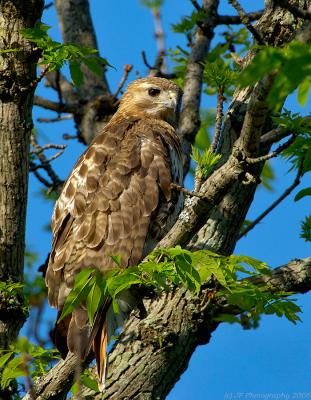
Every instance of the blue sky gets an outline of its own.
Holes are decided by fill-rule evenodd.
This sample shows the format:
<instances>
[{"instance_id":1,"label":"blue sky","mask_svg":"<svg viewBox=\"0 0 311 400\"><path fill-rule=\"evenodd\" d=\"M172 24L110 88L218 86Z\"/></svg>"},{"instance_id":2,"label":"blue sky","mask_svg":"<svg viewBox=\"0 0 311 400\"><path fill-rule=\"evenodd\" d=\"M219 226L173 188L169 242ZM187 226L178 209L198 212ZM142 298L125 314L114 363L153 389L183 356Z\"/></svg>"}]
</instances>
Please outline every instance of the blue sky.
<instances>
[{"instance_id":1,"label":"blue sky","mask_svg":"<svg viewBox=\"0 0 311 400\"><path fill-rule=\"evenodd\" d=\"M295 393L307 393L306 399L311 399L311 353L309 340L311 332L311 300L309 295L296 296L303 311L302 317L303 323L295 326L285 320L274 317L263 317L259 329L246 331L237 326L222 324L213 335L210 344L197 348L187 369L168 397L169 400L195 400L234 398L253 398L257 394L279 394L283 393L290 397ZM107 58L116 69L110 69L108 73L109 84L112 90L116 88L121 78L124 64L132 63L143 77L147 72L141 58L141 51L145 50L151 64L156 54L156 48L153 36L154 30L152 18L148 9L142 7L138 0L127 0L113 1L91 0L91 9L97 34L101 55ZM310 256L310 248L299 236L301 219L310 212L306 198L297 203L292 202L296 191L289 197L246 237L237 244L235 253L250 255L266 262L274 268L292 259ZM31 174L30 181L27 223L27 248L39 254L39 263L43 262L50 248L50 233L43 229L49 222L52 211L52 204L43 201L38 193L41 187ZM278 160L273 160L272 165L276 175L273 193L260 188L257 193L254 202L247 219L252 219L260 213L293 182L293 174L287 172L290 165ZM170 24L178 22L181 16L188 14L193 10L189 0L166 0L163 9L163 24L166 34L166 47L175 48L177 44L185 44L183 37L170 31ZM68 121L60 124L36 124L39 133L40 143L63 143L62 134L67 133L75 134L72 122ZM74 141L67 141L68 147L63 155L53 164L62 179L66 178L79 155L84 151L84 147ZM60 40L55 11L53 7L46 11L42 21L53 26L51 33L55 39ZM263 1L240 1L248 11L263 8ZM306 114L310 108L310 103L303 111L297 106L294 94L287 102L287 107ZM221 0L221 13L234 15L234 11L226 0ZM57 99L52 90L44 88L41 84L38 94ZM34 118L53 116L47 111L35 108ZM204 107L215 107L214 98L204 99ZM50 324L54 314L50 310L45 314L46 324ZM307 179L303 178L302 187L307 186ZM136 79L133 71L129 79Z\"/></svg>"}]
</instances>

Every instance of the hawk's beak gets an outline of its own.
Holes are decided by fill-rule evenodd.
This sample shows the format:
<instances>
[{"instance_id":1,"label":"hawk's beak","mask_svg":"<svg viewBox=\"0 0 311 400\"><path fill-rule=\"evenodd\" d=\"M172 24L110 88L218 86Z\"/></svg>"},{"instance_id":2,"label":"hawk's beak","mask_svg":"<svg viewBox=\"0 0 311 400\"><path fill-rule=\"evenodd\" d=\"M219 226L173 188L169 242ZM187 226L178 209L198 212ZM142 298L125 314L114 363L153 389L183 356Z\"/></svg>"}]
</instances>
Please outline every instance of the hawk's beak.
<instances>
[{"instance_id":1,"label":"hawk's beak","mask_svg":"<svg viewBox=\"0 0 311 400\"><path fill-rule=\"evenodd\" d=\"M176 111L178 102L178 100L176 92L172 91L167 92L169 93L169 101L168 108L174 109L174 111Z\"/></svg>"}]
</instances>

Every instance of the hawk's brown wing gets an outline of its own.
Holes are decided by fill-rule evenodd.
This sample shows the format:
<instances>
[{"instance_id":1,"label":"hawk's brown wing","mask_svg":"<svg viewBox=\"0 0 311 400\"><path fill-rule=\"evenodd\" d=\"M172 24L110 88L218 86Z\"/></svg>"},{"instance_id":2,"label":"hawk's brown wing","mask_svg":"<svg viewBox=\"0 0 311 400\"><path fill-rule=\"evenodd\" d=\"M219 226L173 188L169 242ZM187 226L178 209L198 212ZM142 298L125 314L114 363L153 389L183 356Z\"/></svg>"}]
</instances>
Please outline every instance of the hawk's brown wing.
<instances>
[{"instance_id":1,"label":"hawk's brown wing","mask_svg":"<svg viewBox=\"0 0 311 400\"><path fill-rule=\"evenodd\" d=\"M163 226L163 210L171 210L171 192L170 185L172 181L171 160L170 152L175 152L178 158L179 149L174 130L168 123L148 120L118 121L108 125L104 132L96 138L92 144L79 160L73 170L56 205L52 220L53 244L46 276L49 302L61 311L66 298L73 286L75 275L83 268L95 267L102 271L116 267L110 256L120 254L123 266L137 265L142 257L148 236L150 240L150 226L160 211ZM68 328L67 343L70 350L82 352L87 348L90 331L85 310L79 307L56 330L56 341L64 341Z\"/></svg>"}]
</instances>

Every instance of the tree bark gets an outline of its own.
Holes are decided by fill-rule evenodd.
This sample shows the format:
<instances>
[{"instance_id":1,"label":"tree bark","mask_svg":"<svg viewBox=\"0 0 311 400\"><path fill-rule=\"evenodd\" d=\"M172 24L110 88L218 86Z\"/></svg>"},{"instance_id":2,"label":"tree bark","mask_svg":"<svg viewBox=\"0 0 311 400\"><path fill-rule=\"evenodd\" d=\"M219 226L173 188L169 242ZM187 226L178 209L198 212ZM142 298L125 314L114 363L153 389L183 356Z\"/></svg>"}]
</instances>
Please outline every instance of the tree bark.
<instances>
[{"instance_id":1,"label":"tree bark","mask_svg":"<svg viewBox=\"0 0 311 400\"><path fill-rule=\"evenodd\" d=\"M110 363L107 386L106 398L113 400L164 400L176 381L176 374L180 375L187 367L191 354L197 346L208 343L214 330L218 327L219 322L214 321L216 317L224 313L230 313L234 314L239 311L231 308L225 303L217 301L215 297L208 295L210 289L204 289L202 298L196 297L182 289L172 293L166 293L155 303L145 302L149 312L147 318L143 320L134 317L126 324L118 344L110 356ZM311 258L300 260L295 260L274 270L271 276L263 276L253 279L253 283L267 283L273 289L299 293L305 293L311 290ZM61 361L46 375L35 382L34 391L37 396L35 400L58 400L66 398L66 394L72 382L75 367L79 361L75 355L69 354L65 360ZM89 390L85 389L82 396L92 395ZM32 400L28 393L22 400ZM166 307L169 303L175 307Z\"/></svg>"},{"instance_id":2,"label":"tree bark","mask_svg":"<svg viewBox=\"0 0 311 400\"><path fill-rule=\"evenodd\" d=\"M221 309L220 305L210 301L203 295L199 298L194 297L181 288L173 293L164 294L159 300L147 302L148 316L143 322L133 316L126 325L120 339L111 353L106 398L113 399L164 399L169 391L185 369L196 346L209 341L211 333L218 325L213 319ZM252 201L258 182L243 184L237 175L228 184L220 205L215 206L221 199L222 194L214 193L215 203L205 207L197 206L198 215L201 219L193 230L202 227L191 243L192 247L208 248L224 254L229 254L233 251L241 225ZM197 35L200 45L192 47L200 52L189 61L195 63L188 68L189 88L193 91L185 92L186 100L189 100L189 108L181 118L182 135L186 141L192 142L197 126L202 78L202 67L201 62L209 47L211 33L204 38ZM249 104L252 96L256 99L254 87L236 91L225 120L221 145L222 161L223 165L232 155L233 145L240 136L246 118L252 117L252 110ZM280 45L291 40L298 26L302 22L280 7L267 5L264 13L257 25L267 43L274 45ZM36 384L35 390L40 399L56 399L63 395L73 374L72 368L75 363L73 356L69 355L67 361L60 363ZM296 288L297 292L310 290L310 259L303 261L297 261L297 266L281 275L282 281L276 280L276 287L283 288L284 277L290 276L301 281ZM255 144L259 144L260 135L271 129L269 118L269 110L262 108L260 118L256 123L256 131ZM240 142L242 150L255 155L258 149L250 147L249 125L244 125L244 139ZM178 235L173 239L171 232L162 243L171 245L188 242L189 237ZM258 165L251 171L254 178L259 178L262 166ZM305 6L305 0L299 0L294 3L299 6ZM210 0L203 3L209 6L218 4ZM197 204L201 204L199 200L192 200ZM285 289L290 290L290 283ZM291 282L292 278L284 280ZM212 13L216 10L211 7Z\"/></svg>"},{"instance_id":3,"label":"tree bark","mask_svg":"<svg viewBox=\"0 0 311 400\"><path fill-rule=\"evenodd\" d=\"M29 86L36 76L36 64L38 60L39 54L34 53L32 44L23 38L21 29L32 28L40 21L43 4L43 0L33 0L25 2L14 0L1 0L0 5L0 50L18 49L14 52L0 54L0 197L0 280L8 283L13 282L21 282L23 278L26 209L27 199L29 139L32 128L32 114L33 90ZM2 293L0 300L0 348L5 349L10 343L16 339L18 332L25 319L21 309L21 298L14 296L9 298Z\"/></svg>"}]
</instances>

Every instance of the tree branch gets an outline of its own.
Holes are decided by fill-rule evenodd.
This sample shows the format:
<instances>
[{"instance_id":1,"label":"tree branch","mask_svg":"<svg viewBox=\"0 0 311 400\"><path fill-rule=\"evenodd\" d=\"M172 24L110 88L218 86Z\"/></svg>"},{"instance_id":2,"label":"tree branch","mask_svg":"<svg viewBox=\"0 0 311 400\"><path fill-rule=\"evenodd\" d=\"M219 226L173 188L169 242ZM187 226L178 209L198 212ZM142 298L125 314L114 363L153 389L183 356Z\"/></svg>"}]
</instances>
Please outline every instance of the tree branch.
<instances>
[{"instance_id":1,"label":"tree branch","mask_svg":"<svg viewBox=\"0 0 311 400\"><path fill-rule=\"evenodd\" d=\"M75 104L61 104L44 98L40 96L35 95L34 98L34 105L36 105L49 110L54 111L58 113L75 113L77 109L77 105Z\"/></svg>"},{"instance_id":2,"label":"tree branch","mask_svg":"<svg viewBox=\"0 0 311 400\"><path fill-rule=\"evenodd\" d=\"M301 166L298 171L295 179L292 184L288 187L280 197L275 201L261 214L253 221L242 231L238 237L238 240L245 236L257 225L274 209L289 195L290 195L293 190L300 184L300 180L302 173L302 163Z\"/></svg>"},{"instance_id":3,"label":"tree branch","mask_svg":"<svg viewBox=\"0 0 311 400\"><path fill-rule=\"evenodd\" d=\"M203 0L203 8L206 13L206 17L203 22L205 27L203 32L201 28L198 28L196 33L194 42L191 53L189 57L185 78L183 101L183 106L180 117L179 130L182 143L183 152L185 156L184 161L184 173L188 171L190 160L191 148L200 125L199 115L202 86L203 74L204 67L203 62L208 52L211 41L214 35L214 28L216 24L217 12L219 0L207 1L209 0Z\"/></svg>"},{"instance_id":4,"label":"tree branch","mask_svg":"<svg viewBox=\"0 0 311 400\"><path fill-rule=\"evenodd\" d=\"M245 26L251 33L255 41L259 44L263 45L264 43L261 35L257 29L252 25L248 15L243 9L237 0L228 0L231 5L235 8L238 13L241 20L241 21Z\"/></svg>"},{"instance_id":5,"label":"tree branch","mask_svg":"<svg viewBox=\"0 0 311 400\"><path fill-rule=\"evenodd\" d=\"M223 24L226 25L234 25L243 24L242 20L240 16L220 15L217 17L216 24L219 25ZM257 20L263 15L263 11L259 11L257 12L247 13L246 15L248 19L249 22L252 22Z\"/></svg>"},{"instance_id":6,"label":"tree branch","mask_svg":"<svg viewBox=\"0 0 311 400\"><path fill-rule=\"evenodd\" d=\"M108 375L106 399L113 400L128 399L126 400L143 399L151 400L155 398L164 399L175 382L174 374L179 375L186 369L189 357L195 347L201 344L208 343L212 333L220 324L214 320L223 313L240 312L229 307L225 302L216 300L214 289L206 288L200 299L192 295L184 289L178 289L174 292L165 293L152 304L147 300L146 305L149 312L147 318L143 320L133 318L126 324L116 346L110 355L111 366ZM254 284L266 283L274 290L298 293L305 293L311 290L311 257L306 259L292 261L274 270L270 276L260 276L251 279ZM61 361L44 376L36 381L33 388L36 395L45 400L55 400L64 399L73 381L75 366L78 361L75 355L69 354L65 360ZM127 360L125 364L115 362L127 346ZM140 366L144 365L144 379L140 381L136 363L139 359ZM167 303L173 304L173 308L167 309ZM28 393L22 400L30 400ZM177 351L183 345L183 352ZM154 362L150 363L151 353Z\"/></svg>"}]
</instances>

